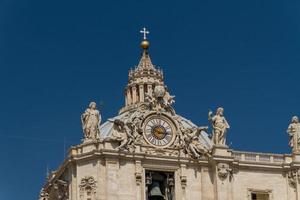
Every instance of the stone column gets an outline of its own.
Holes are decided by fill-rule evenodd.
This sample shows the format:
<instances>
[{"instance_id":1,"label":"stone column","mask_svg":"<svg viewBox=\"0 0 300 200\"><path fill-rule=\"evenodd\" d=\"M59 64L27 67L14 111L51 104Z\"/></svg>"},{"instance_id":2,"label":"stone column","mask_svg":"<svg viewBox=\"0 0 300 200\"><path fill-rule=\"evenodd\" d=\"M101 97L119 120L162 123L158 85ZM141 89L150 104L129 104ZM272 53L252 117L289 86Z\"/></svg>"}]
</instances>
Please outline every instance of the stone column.
<instances>
[{"instance_id":1,"label":"stone column","mask_svg":"<svg viewBox=\"0 0 300 200\"><path fill-rule=\"evenodd\" d=\"M186 164L181 164L180 167L180 179L182 192L181 196L182 194L182 200L188 200L186 199L186 195L187 179L186 168Z\"/></svg>"},{"instance_id":2,"label":"stone column","mask_svg":"<svg viewBox=\"0 0 300 200\"><path fill-rule=\"evenodd\" d=\"M148 93L151 97L153 92L152 85L153 84L148 84L147 87Z\"/></svg>"},{"instance_id":3,"label":"stone column","mask_svg":"<svg viewBox=\"0 0 300 200\"><path fill-rule=\"evenodd\" d=\"M130 90L132 89L129 87L128 87L126 91L126 105L131 105L132 103L132 99Z\"/></svg>"},{"instance_id":4,"label":"stone column","mask_svg":"<svg viewBox=\"0 0 300 200\"><path fill-rule=\"evenodd\" d=\"M135 104L137 101L137 90L136 86L133 86L132 89L132 104Z\"/></svg>"},{"instance_id":5,"label":"stone column","mask_svg":"<svg viewBox=\"0 0 300 200\"><path fill-rule=\"evenodd\" d=\"M144 102L144 85L139 85L139 91L140 97L139 95L140 101L140 102Z\"/></svg>"}]
</instances>

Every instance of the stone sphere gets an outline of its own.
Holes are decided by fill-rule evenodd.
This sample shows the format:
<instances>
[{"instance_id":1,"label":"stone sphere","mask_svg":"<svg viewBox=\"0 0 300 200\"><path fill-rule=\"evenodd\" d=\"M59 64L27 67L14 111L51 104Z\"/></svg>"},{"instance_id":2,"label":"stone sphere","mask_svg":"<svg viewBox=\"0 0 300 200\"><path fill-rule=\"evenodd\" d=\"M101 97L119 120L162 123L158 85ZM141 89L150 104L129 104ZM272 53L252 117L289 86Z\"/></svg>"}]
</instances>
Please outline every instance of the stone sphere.
<instances>
[{"instance_id":1,"label":"stone sphere","mask_svg":"<svg viewBox=\"0 0 300 200\"><path fill-rule=\"evenodd\" d=\"M154 91L154 96L157 98L163 98L165 94L166 91L165 90L164 86L155 86Z\"/></svg>"}]
</instances>

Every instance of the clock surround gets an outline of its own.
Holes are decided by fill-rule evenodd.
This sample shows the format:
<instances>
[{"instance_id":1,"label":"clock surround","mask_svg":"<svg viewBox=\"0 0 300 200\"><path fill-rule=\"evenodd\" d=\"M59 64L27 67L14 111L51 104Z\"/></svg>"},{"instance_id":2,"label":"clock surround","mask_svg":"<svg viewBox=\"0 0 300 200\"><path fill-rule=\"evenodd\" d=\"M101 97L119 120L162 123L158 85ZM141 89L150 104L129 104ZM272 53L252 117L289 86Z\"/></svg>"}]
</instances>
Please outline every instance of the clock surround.
<instances>
[{"instance_id":1,"label":"clock surround","mask_svg":"<svg viewBox=\"0 0 300 200\"><path fill-rule=\"evenodd\" d=\"M157 148L164 148L168 147L173 144L174 140L175 140L177 127L173 120L167 115L162 113L158 114L154 113L147 116L142 124L143 130L143 135L145 140L148 144Z\"/></svg>"}]
</instances>

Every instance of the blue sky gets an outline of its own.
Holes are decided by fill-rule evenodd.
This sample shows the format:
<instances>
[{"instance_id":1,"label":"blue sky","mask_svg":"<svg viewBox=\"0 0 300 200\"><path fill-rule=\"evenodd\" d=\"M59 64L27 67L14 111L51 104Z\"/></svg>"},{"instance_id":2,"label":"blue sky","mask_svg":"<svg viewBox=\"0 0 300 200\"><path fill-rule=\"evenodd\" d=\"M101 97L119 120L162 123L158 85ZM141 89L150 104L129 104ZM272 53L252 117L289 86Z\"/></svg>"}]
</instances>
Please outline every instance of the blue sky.
<instances>
[{"instance_id":1,"label":"blue sky","mask_svg":"<svg viewBox=\"0 0 300 200\"><path fill-rule=\"evenodd\" d=\"M71 145L78 144L82 137L80 116L91 100L95 101L99 104L104 120L115 115L124 103L123 93L127 80L128 70L138 64L141 52L139 46L141 40L140 29L145 25L150 31L150 53L153 63L163 68L166 82L172 94L176 95L176 111L199 125L207 125L207 111L222 105L225 109L225 114L231 126L227 136L231 147L237 150L283 153L290 153L286 129L293 115L300 115L299 70L300 60L300 2L292 0L286 1L268 0L237 1L208 0L194 1L147 1L143 0L129 1L75 1L1 0L0 5L0 139L0 154L1 160L0 199L18 199L29 200L36 199L45 179L47 164L52 171L62 162L66 149Z\"/></svg>"}]
</instances>

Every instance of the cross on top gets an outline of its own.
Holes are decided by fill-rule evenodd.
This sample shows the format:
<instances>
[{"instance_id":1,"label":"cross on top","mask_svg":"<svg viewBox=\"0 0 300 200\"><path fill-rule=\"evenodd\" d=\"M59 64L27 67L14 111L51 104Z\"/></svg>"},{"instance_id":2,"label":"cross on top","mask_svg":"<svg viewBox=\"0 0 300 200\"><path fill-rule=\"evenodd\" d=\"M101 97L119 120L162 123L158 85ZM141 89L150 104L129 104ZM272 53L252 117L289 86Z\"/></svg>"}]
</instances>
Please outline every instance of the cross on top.
<instances>
[{"instance_id":1,"label":"cross on top","mask_svg":"<svg viewBox=\"0 0 300 200\"><path fill-rule=\"evenodd\" d=\"M147 34L151 33L150 32L146 30L145 26L144 28L139 32L143 34L143 39L146 40L147 38Z\"/></svg>"}]
</instances>

